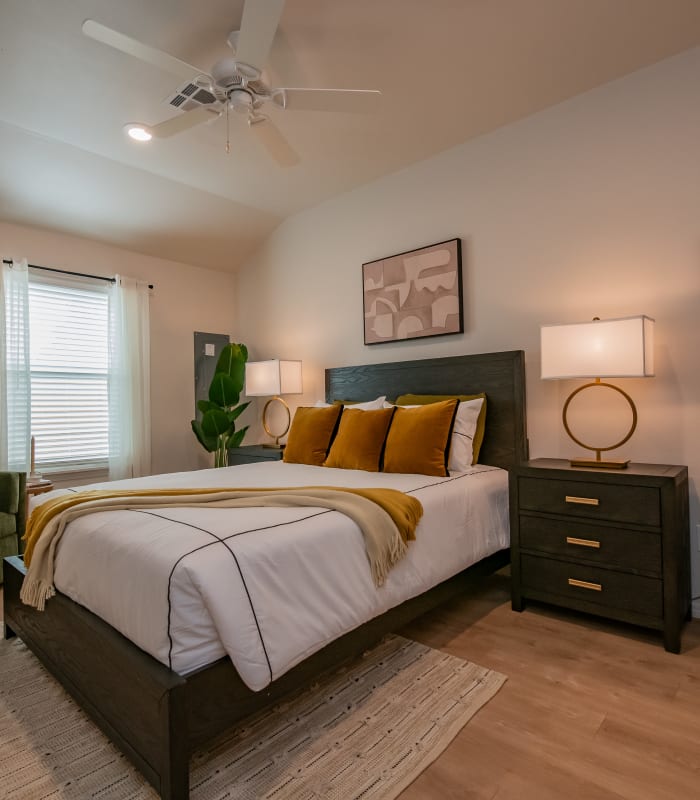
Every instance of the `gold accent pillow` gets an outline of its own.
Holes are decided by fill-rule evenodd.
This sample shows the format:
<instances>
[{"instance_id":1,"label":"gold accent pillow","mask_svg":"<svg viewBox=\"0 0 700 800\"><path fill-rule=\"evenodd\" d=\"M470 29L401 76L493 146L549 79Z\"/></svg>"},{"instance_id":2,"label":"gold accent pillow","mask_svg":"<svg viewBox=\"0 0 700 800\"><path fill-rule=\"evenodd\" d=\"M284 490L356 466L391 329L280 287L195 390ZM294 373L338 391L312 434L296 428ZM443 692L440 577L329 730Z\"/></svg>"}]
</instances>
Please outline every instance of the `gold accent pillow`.
<instances>
[{"instance_id":1,"label":"gold accent pillow","mask_svg":"<svg viewBox=\"0 0 700 800\"><path fill-rule=\"evenodd\" d=\"M324 463L326 467L363 470L375 472L379 471L380 462L389 428L395 409L364 410L350 408L345 409L342 415L337 434L332 444L329 454Z\"/></svg>"},{"instance_id":2,"label":"gold accent pillow","mask_svg":"<svg viewBox=\"0 0 700 800\"><path fill-rule=\"evenodd\" d=\"M343 406L330 406L325 408L307 407L300 407L296 410L289 433L287 444L284 450L283 461L290 463L297 463L322 466L327 455L340 417L343 411Z\"/></svg>"},{"instance_id":3,"label":"gold accent pillow","mask_svg":"<svg viewBox=\"0 0 700 800\"><path fill-rule=\"evenodd\" d=\"M451 399L444 401L407 408L397 407L387 437L384 458L384 472L414 473L444 477L448 475L448 459L452 430L459 400Z\"/></svg>"},{"instance_id":4,"label":"gold accent pillow","mask_svg":"<svg viewBox=\"0 0 700 800\"><path fill-rule=\"evenodd\" d=\"M470 465L478 463L478 459L485 433L486 408L487 402L485 393L470 395L428 395L406 394L396 399L396 405L421 405L456 398L460 403L453 431L449 463L449 470L462 472ZM464 447L465 441L471 440L470 457L464 458Z\"/></svg>"}]
</instances>

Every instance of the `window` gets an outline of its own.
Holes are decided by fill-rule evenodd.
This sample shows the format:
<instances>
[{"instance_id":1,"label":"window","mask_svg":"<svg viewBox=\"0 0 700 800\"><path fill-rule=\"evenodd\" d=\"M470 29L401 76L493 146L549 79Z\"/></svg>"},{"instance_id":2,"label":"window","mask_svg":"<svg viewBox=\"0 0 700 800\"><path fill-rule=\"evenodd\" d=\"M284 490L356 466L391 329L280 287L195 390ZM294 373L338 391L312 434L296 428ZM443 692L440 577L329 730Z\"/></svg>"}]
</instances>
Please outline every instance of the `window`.
<instances>
[{"instance_id":1,"label":"window","mask_svg":"<svg viewBox=\"0 0 700 800\"><path fill-rule=\"evenodd\" d=\"M38 266L30 266L25 259L0 263L0 334L0 388L0 462L12 469L29 471L30 434L35 435L35 470L49 474L90 472L95 481L95 471L104 470L113 480L150 474L150 335L149 312L150 284L122 275L104 279Z\"/></svg>"},{"instance_id":2,"label":"window","mask_svg":"<svg viewBox=\"0 0 700 800\"><path fill-rule=\"evenodd\" d=\"M30 366L31 378L31 430L36 442L35 466L38 471L45 473L107 468L109 453L109 306L108 285L95 281L48 277L30 272L29 287Z\"/></svg>"}]
</instances>

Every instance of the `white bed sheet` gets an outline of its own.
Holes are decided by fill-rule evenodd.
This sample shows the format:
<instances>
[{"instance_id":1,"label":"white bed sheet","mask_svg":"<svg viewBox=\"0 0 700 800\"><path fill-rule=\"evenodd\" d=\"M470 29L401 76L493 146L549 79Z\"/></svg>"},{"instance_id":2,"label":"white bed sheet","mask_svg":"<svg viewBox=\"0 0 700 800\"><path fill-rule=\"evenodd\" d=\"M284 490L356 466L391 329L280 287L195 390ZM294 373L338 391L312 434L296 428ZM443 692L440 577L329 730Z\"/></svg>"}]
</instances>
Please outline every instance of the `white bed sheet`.
<instances>
[{"instance_id":1,"label":"white bed sheet","mask_svg":"<svg viewBox=\"0 0 700 800\"><path fill-rule=\"evenodd\" d=\"M244 683L258 691L296 664L346 632L509 545L507 471L478 464L465 473L447 478L332 469L275 462L261 462L237 467L170 474L78 488L237 487L331 485L354 487L384 486L408 492L420 500L425 511L407 555L391 571L384 587L374 587L360 529L353 521L338 512L317 508L196 509L192 508L100 512L78 518L68 525L56 553L55 587L99 616L152 656L184 675L229 654ZM59 490L35 498L35 504L68 490Z\"/></svg>"}]
</instances>

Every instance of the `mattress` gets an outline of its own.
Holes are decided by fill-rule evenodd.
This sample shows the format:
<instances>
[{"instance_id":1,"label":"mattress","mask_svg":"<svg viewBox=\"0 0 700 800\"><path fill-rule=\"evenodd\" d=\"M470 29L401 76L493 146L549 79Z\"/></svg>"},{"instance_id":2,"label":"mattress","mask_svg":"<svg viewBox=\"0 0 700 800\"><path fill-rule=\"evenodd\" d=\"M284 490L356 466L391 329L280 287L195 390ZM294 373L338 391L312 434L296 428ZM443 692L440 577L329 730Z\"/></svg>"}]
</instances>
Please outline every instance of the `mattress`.
<instances>
[{"instance_id":1,"label":"mattress","mask_svg":"<svg viewBox=\"0 0 700 800\"><path fill-rule=\"evenodd\" d=\"M86 487L152 488L330 486L395 488L415 496L425 509L406 556L392 569L383 587L374 586L360 528L344 514L320 508L250 508L240 509L192 508L104 511L76 518L67 526L56 553L55 588L97 615L155 658L183 676L228 655L246 685L258 691L326 644L374 617L419 594L509 544L507 471L477 464L467 472L445 478L333 469L268 461L227 468L153 476ZM33 506L62 492L75 490L58 490L36 498Z\"/></svg>"}]
</instances>

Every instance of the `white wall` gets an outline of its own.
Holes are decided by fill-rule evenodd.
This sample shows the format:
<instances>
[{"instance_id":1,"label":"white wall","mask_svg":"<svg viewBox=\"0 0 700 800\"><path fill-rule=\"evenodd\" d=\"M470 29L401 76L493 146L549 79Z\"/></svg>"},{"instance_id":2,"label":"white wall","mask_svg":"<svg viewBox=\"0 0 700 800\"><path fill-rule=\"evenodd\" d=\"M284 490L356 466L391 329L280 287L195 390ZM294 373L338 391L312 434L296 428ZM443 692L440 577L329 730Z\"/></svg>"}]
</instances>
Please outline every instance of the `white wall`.
<instances>
[{"instance_id":1,"label":"white wall","mask_svg":"<svg viewBox=\"0 0 700 800\"><path fill-rule=\"evenodd\" d=\"M582 455L564 433L559 418L564 399L577 383L539 380L539 324L646 313L656 319L656 378L618 381L637 401L640 426L622 454L635 460L690 465L694 595L700 594L700 563L695 525L700 522L698 487L700 476L700 369L698 365L700 294L700 49L695 49L499 130L286 220L240 274L237 283L239 336L251 346L253 357L302 358L307 401L322 397L324 367L522 348L526 353L529 433L532 457ZM363 345L361 263L454 237L463 238L465 334L369 347Z\"/></svg>"},{"instance_id":2,"label":"white wall","mask_svg":"<svg viewBox=\"0 0 700 800\"><path fill-rule=\"evenodd\" d=\"M41 229L0 223L0 255L4 258L27 258L30 263L105 276L119 273L147 281L155 286L150 301L152 461L152 473L188 470L211 465L211 458L197 442L190 428L190 421L194 414L194 331L228 334L232 332L235 314L234 276L147 256L76 237L64 235Z\"/></svg>"}]
</instances>

